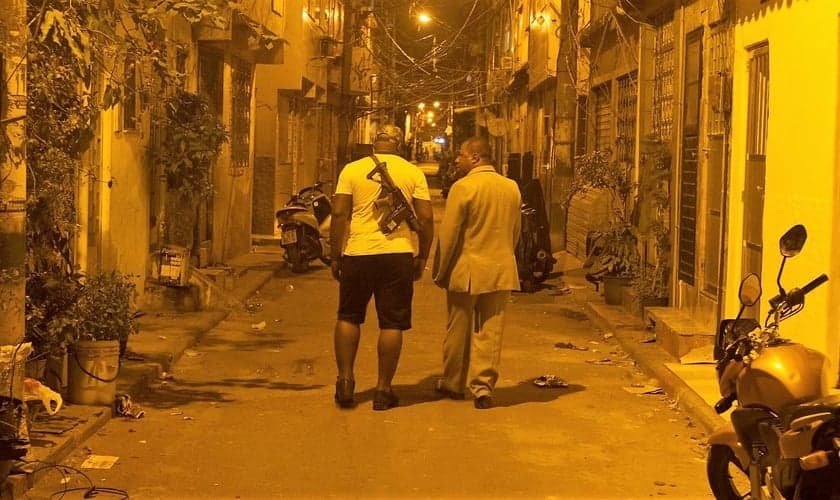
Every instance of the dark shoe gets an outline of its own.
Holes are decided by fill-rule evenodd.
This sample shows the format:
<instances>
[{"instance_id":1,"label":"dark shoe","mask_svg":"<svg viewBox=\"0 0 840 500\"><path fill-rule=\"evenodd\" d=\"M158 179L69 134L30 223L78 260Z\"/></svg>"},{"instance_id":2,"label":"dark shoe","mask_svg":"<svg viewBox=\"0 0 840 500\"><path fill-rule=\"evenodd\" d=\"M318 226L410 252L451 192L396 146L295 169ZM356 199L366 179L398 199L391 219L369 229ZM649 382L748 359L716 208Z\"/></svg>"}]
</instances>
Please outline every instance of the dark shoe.
<instances>
[{"instance_id":1,"label":"dark shoe","mask_svg":"<svg viewBox=\"0 0 840 500\"><path fill-rule=\"evenodd\" d=\"M443 380L437 380L435 387L435 391L442 396L455 400L464 400L465 398L464 394L449 390L443 384Z\"/></svg>"},{"instance_id":2,"label":"dark shoe","mask_svg":"<svg viewBox=\"0 0 840 500\"><path fill-rule=\"evenodd\" d=\"M491 396L487 395L483 395L478 397L474 401L474 407L477 409L489 409L493 407L494 403Z\"/></svg>"},{"instance_id":3,"label":"dark shoe","mask_svg":"<svg viewBox=\"0 0 840 500\"><path fill-rule=\"evenodd\" d=\"M341 408L352 408L354 405L354 392L355 384L354 380L338 378L336 384L335 401Z\"/></svg>"},{"instance_id":4,"label":"dark shoe","mask_svg":"<svg viewBox=\"0 0 840 500\"><path fill-rule=\"evenodd\" d=\"M375 391L373 402L373 411L381 411L390 409L399 405L399 399L390 391Z\"/></svg>"}]
</instances>

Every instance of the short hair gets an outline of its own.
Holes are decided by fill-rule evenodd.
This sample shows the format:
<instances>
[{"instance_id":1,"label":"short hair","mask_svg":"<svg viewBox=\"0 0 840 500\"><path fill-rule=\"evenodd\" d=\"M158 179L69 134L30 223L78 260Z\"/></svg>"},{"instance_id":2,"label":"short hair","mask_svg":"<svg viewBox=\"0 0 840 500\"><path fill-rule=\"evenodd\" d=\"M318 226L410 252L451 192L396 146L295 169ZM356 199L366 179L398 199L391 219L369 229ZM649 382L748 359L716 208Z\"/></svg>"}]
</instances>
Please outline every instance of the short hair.
<instances>
[{"instance_id":1,"label":"short hair","mask_svg":"<svg viewBox=\"0 0 840 500\"><path fill-rule=\"evenodd\" d=\"M486 138L479 136L474 136L465 140L462 146L468 153L476 154L483 159L491 159L491 151L489 142Z\"/></svg>"},{"instance_id":2,"label":"short hair","mask_svg":"<svg viewBox=\"0 0 840 500\"><path fill-rule=\"evenodd\" d=\"M403 136L402 131L399 127L389 124L385 124L375 135L373 143L374 150L381 152L398 152L402 142Z\"/></svg>"}]
</instances>

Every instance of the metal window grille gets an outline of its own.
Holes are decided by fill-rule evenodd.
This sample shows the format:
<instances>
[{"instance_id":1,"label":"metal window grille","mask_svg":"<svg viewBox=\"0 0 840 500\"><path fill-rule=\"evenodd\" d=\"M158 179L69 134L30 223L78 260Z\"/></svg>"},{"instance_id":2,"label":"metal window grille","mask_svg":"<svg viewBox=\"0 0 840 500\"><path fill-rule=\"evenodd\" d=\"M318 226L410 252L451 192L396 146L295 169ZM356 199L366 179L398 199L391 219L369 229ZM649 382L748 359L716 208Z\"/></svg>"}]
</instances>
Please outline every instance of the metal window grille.
<instances>
[{"instance_id":1,"label":"metal window grille","mask_svg":"<svg viewBox=\"0 0 840 500\"><path fill-rule=\"evenodd\" d=\"M231 146L231 175L237 176L243 174L245 169L249 166L251 83L252 85L252 65L243 59L234 57L232 61L232 101Z\"/></svg>"},{"instance_id":2,"label":"metal window grille","mask_svg":"<svg viewBox=\"0 0 840 500\"><path fill-rule=\"evenodd\" d=\"M716 98L718 102L711 102L708 126L710 135L724 135L726 126L726 110L729 106L722 101L730 98L725 88L727 76L731 73L732 33L732 29L724 29L709 35L709 54L708 61L710 82L715 82L719 86Z\"/></svg>"},{"instance_id":3,"label":"metal window grille","mask_svg":"<svg viewBox=\"0 0 840 500\"><path fill-rule=\"evenodd\" d=\"M666 141L672 139L673 127L674 75L674 61L675 57L674 44L674 26L673 13L668 12L656 20L656 30L654 50L654 72L652 133L661 140Z\"/></svg>"},{"instance_id":4,"label":"metal window grille","mask_svg":"<svg viewBox=\"0 0 840 500\"><path fill-rule=\"evenodd\" d=\"M617 116L616 124L617 132L616 144L617 154L618 161L634 162L635 150L636 124L637 91L638 90L637 79L635 71L618 79L617 80L618 91Z\"/></svg>"},{"instance_id":5,"label":"metal window grille","mask_svg":"<svg viewBox=\"0 0 840 500\"><path fill-rule=\"evenodd\" d=\"M122 115L123 121L122 128L128 130L136 129L138 125L138 108L137 104L138 94L137 84L138 84L136 64L136 59L131 56L127 56L124 62L124 73L125 91L122 103Z\"/></svg>"},{"instance_id":6,"label":"metal window grille","mask_svg":"<svg viewBox=\"0 0 840 500\"><path fill-rule=\"evenodd\" d=\"M223 60L221 54L207 50L202 50L199 54L199 79L198 86L199 94L206 98L211 106L218 116L222 116L223 102Z\"/></svg>"},{"instance_id":7,"label":"metal window grille","mask_svg":"<svg viewBox=\"0 0 840 500\"><path fill-rule=\"evenodd\" d=\"M595 99L594 140L594 149L598 151L604 151L611 147L612 143L611 139L612 125L612 121L610 81L594 89Z\"/></svg>"},{"instance_id":8,"label":"metal window grille","mask_svg":"<svg viewBox=\"0 0 840 500\"><path fill-rule=\"evenodd\" d=\"M766 150L769 110L769 48L765 46L756 49L749 63L749 75L750 81L749 90L747 152L751 159L764 158Z\"/></svg>"}]
</instances>

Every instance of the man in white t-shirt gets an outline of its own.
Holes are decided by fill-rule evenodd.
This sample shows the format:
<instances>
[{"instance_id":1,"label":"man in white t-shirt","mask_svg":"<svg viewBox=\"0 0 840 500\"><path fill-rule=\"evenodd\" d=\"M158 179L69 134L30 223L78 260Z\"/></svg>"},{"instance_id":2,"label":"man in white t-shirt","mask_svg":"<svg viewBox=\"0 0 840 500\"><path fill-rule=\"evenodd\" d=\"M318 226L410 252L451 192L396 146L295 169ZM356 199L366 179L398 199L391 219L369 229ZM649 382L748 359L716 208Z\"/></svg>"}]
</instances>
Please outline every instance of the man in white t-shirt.
<instances>
[{"instance_id":1,"label":"man in white t-shirt","mask_svg":"<svg viewBox=\"0 0 840 500\"><path fill-rule=\"evenodd\" d=\"M386 164L387 172L413 208L419 223L416 245L408 221L403 221L398 228L386 234L381 230L378 221L381 215L375 205L383 186L367 177L377 164L371 156L346 164L339 175L332 206L331 239L333 243L331 271L334 278L339 281L339 295L338 318L334 332L335 352L338 371L335 396L336 403L343 408L353 407L355 383L353 367L368 303L374 296L380 331L378 345L378 378L373 401L373 410L385 410L399 405L390 385L400 357L403 331L411 328L411 306L413 295L413 282L422 276L433 238L433 214L427 182L421 169L397 155L403 135L398 127L386 125L377 135L373 145L377 160Z\"/></svg>"}]
</instances>

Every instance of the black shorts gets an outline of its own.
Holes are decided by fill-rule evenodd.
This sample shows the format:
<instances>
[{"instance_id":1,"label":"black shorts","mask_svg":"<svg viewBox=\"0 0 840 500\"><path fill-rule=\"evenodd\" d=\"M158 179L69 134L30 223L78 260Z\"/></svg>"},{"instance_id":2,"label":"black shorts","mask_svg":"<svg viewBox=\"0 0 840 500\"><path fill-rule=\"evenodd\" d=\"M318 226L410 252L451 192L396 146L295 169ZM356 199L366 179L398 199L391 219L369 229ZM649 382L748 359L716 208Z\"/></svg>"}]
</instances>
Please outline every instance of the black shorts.
<instances>
[{"instance_id":1,"label":"black shorts","mask_svg":"<svg viewBox=\"0 0 840 500\"><path fill-rule=\"evenodd\" d=\"M346 256L342 258L340 279L338 319L359 325L365 322L366 309L371 297L374 297L380 329L392 329L407 330L411 328L411 307L413 295L413 255L408 253L354 256Z\"/></svg>"}]
</instances>

